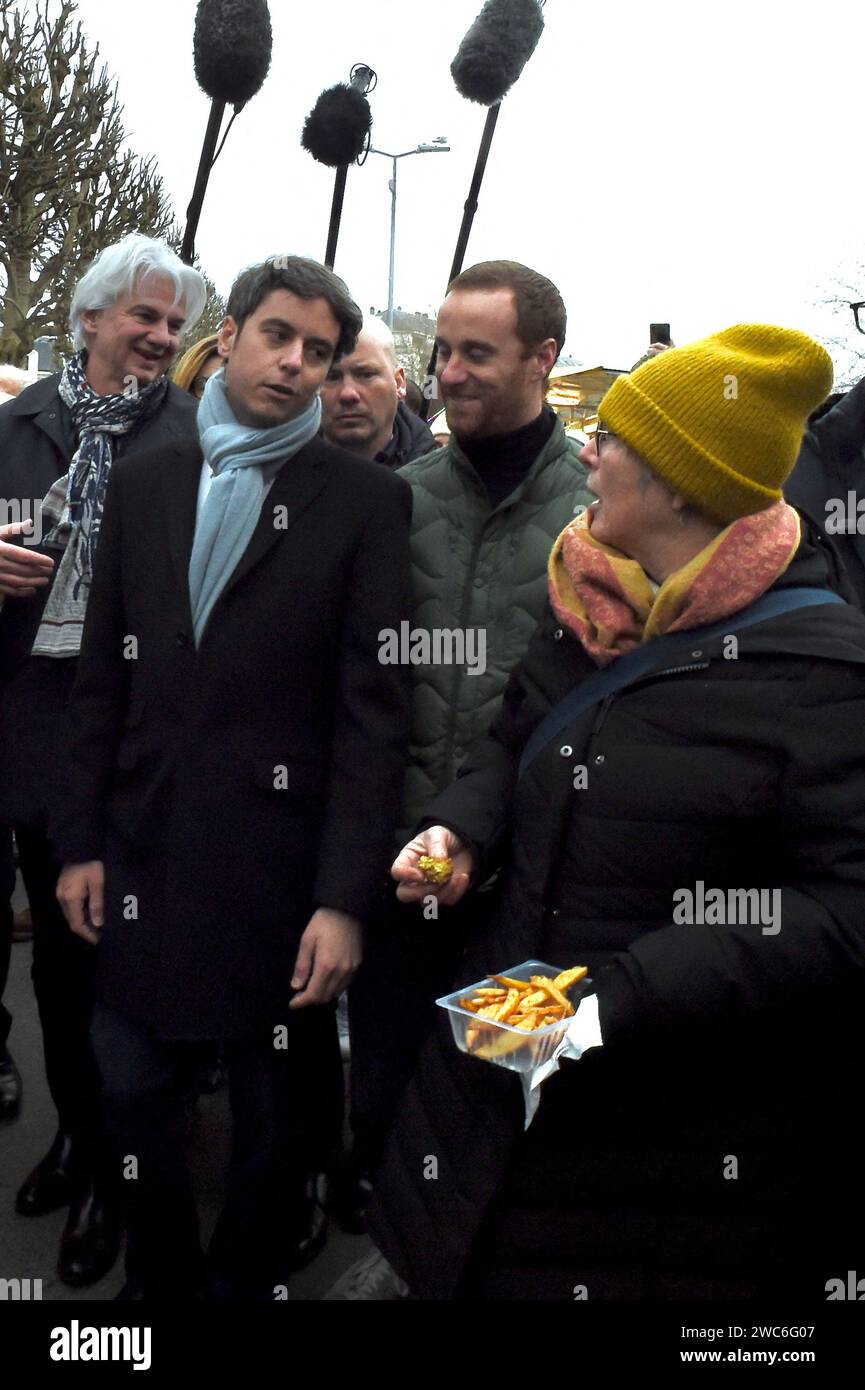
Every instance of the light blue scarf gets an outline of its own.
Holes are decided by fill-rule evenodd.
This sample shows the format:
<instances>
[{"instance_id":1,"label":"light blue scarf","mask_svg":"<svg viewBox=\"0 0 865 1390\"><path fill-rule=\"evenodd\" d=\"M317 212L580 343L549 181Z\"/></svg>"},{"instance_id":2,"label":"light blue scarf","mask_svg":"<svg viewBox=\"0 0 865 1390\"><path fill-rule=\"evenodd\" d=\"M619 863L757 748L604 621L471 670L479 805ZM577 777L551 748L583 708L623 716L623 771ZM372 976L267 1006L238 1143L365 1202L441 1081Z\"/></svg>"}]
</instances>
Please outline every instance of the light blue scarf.
<instances>
[{"instance_id":1,"label":"light blue scarf","mask_svg":"<svg viewBox=\"0 0 865 1390\"><path fill-rule=\"evenodd\" d=\"M319 432L322 408L317 395L302 414L283 425L262 429L240 425L228 401L223 368L209 378L197 414L198 431L204 457L214 476L197 521L189 567L189 586L195 641L197 647L211 612L245 550L255 528L267 488L280 467Z\"/></svg>"}]
</instances>

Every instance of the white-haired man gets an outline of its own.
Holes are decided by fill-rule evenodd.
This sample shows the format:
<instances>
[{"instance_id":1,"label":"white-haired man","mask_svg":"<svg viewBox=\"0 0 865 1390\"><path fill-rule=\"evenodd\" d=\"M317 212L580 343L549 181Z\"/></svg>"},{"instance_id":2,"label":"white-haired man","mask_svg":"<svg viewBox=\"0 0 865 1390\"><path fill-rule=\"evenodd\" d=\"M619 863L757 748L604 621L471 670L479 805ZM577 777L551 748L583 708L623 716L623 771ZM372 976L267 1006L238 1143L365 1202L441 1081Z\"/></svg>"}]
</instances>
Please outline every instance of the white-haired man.
<instances>
[{"instance_id":1,"label":"white-haired man","mask_svg":"<svg viewBox=\"0 0 865 1390\"><path fill-rule=\"evenodd\" d=\"M55 1142L18 1191L16 1210L34 1216L70 1204L69 1216L61 1244L59 1274L66 1284L85 1285L103 1276L117 1258L118 1234L102 1137L98 1074L89 1039L93 961L86 945L70 933L55 897L58 872L49 830L59 805L67 700L75 674L108 478L115 457L195 435L197 401L166 380L183 332L200 318L206 295L203 277L161 243L137 233L102 251L76 286L70 310L75 353L62 372L40 381L0 408L0 496L6 515L0 515L0 664L0 823L14 825L34 926L33 978L43 1032L46 1074L60 1122ZM26 543L24 519L39 513L40 549Z\"/></svg>"},{"instance_id":2,"label":"white-haired man","mask_svg":"<svg viewBox=\"0 0 865 1390\"><path fill-rule=\"evenodd\" d=\"M328 441L363 457L397 468L434 450L436 445L427 424L406 406L406 373L397 363L393 334L381 318L366 318L354 352L334 364L321 390L322 412L322 432Z\"/></svg>"}]
</instances>

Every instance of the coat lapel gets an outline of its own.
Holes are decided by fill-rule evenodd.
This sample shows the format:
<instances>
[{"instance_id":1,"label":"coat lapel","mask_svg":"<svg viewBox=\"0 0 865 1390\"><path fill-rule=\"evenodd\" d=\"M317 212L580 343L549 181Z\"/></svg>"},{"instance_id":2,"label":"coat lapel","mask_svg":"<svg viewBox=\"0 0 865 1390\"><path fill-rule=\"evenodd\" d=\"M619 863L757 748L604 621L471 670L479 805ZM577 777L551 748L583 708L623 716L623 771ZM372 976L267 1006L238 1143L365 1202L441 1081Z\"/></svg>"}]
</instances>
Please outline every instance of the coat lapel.
<instances>
[{"instance_id":1,"label":"coat lapel","mask_svg":"<svg viewBox=\"0 0 865 1390\"><path fill-rule=\"evenodd\" d=\"M288 460L277 475L264 501L258 521L246 549L224 589L216 608L235 586L268 552L287 531L323 488L327 479L327 471L324 466L326 457L319 440L315 439Z\"/></svg>"}]
</instances>

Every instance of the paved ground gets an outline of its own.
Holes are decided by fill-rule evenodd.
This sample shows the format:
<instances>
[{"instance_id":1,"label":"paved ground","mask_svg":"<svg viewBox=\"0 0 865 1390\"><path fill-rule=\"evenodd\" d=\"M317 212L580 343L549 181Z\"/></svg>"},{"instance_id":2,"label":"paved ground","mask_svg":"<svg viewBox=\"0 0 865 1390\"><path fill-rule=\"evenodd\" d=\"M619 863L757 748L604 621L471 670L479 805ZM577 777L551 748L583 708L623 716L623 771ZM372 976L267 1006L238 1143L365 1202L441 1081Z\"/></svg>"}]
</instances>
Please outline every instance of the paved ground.
<instances>
[{"instance_id":1,"label":"paved ground","mask_svg":"<svg viewBox=\"0 0 865 1390\"><path fill-rule=\"evenodd\" d=\"M44 1079L39 1024L29 976L31 949L29 942L13 945L10 978L4 1000L14 1019L9 1045L24 1079L24 1103L20 1116L13 1122L0 1124L0 1277L42 1278L43 1300L111 1300L123 1283L122 1260L99 1284L78 1291L59 1282L55 1268L59 1241L66 1219L65 1210L36 1218L22 1218L14 1212L14 1195L21 1181L49 1147L56 1129L56 1118ZM190 1159L198 1196L203 1236L208 1237L219 1209L230 1134L227 1094L223 1091L200 1100L198 1121L191 1143ZM289 1299L318 1300L340 1274L369 1248L367 1238L346 1236L332 1223L328 1244L314 1263L295 1277L289 1288Z\"/></svg>"}]
</instances>

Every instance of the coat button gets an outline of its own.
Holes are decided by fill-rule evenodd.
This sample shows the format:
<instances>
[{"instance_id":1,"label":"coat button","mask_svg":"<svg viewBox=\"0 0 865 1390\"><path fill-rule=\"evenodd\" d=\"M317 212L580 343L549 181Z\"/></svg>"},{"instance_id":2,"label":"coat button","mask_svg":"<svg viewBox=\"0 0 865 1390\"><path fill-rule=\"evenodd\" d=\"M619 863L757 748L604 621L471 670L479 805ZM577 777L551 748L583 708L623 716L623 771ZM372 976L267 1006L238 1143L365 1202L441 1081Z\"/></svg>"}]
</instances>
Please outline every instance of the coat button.
<instances>
[{"instance_id":1,"label":"coat button","mask_svg":"<svg viewBox=\"0 0 865 1390\"><path fill-rule=\"evenodd\" d=\"M572 756L573 752L572 746L566 744L561 747L559 751L560 755L564 757L568 757Z\"/></svg>"},{"instance_id":2,"label":"coat button","mask_svg":"<svg viewBox=\"0 0 865 1390\"><path fill-rule=\"evenodd\" d=\"M53 412L49 412L48 418L52 420L56 419L56 412L51 411Z\"/></svg>"},{"instance_id":3,"label":"coat button","mask_svg":"<svg viewBox=\"0 0 865 1390\"><path fill-rule=\"evenodd\" d=\"M602 753L600 753L595 756L594 760L595 764L600 765L604 764L607 756Z\"/></svg>"},{"instance_id":4,"label":"coat button","mask_svg":"<svg viewBox=\"0 0 865 1390\"><path fill-rule=\"evenodd\" d=\"M554 640L558 641L563 638L563 628L557 628L554 633Z\"/></svg>"},{"instance_id":5,"label":"coat button","mask_svg":"<svg viewBox=\"0 0 865 1390\"><path fill-rule=\"evenodd\" d=\"M176 634L176 643L179 647L184 648L188 647L189 643L189 638L187 634L181 631Z\"/></svg>"}]
</instances>

